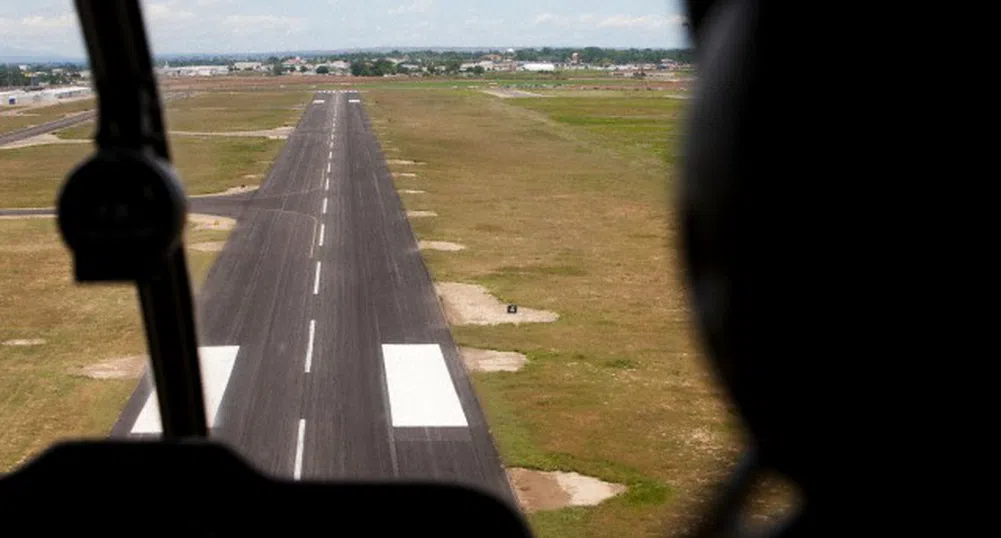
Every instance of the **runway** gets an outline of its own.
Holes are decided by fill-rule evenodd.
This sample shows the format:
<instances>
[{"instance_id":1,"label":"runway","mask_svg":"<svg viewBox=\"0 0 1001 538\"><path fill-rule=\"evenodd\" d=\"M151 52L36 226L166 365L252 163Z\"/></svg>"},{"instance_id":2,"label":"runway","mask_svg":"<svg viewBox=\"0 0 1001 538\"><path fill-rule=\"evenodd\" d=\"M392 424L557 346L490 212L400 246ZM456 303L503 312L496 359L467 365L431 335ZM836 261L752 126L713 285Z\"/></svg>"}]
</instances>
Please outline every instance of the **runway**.
<instances>
[{"instance_id":1,"label":"runway","mask_svg":"<svg viewBox=\"0 0 1001 538\"><path fill-rule=\"evenodd\" d=\"M318 92L306 110L259 190L234 197L191 200L192 210L235 216L238 223L209 273L196 302L204 381L212 436L231 445L265 473L298 479L427 480L455 482L483 489L514 505L514 499L483 415L465 371L385 162L357 93ZM148 377L144 377L113 429L113 437L157 436L159 421Z\"/></svg>"}]
</instances>

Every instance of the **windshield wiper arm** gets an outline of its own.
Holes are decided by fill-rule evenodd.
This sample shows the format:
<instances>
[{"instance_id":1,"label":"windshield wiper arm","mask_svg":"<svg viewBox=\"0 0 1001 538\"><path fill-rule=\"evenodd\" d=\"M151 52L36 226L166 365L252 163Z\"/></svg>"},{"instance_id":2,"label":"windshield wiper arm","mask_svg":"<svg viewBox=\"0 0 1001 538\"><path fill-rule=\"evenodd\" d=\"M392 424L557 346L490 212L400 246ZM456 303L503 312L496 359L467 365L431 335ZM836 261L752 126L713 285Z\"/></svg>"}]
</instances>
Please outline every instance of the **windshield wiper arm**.
<instances>
[{"instance_id":1,"label":"windshield wiper arm","mask_svg":"<svg viewBox=\"0 0 1001 538\"><path fill-rule=\"evenodd\" d=\"M187 211L185 196L170 161L161 108L140 8L137 0L75 0L75 4L84 33L99 103L97 152L71 172L58 200L58 219L63 238L73 252L75 275L77 282L135 281L140 299L161 418L163 439L207 436L191 289L183 245L183 232Z\"/></svg>"}]
</instances>

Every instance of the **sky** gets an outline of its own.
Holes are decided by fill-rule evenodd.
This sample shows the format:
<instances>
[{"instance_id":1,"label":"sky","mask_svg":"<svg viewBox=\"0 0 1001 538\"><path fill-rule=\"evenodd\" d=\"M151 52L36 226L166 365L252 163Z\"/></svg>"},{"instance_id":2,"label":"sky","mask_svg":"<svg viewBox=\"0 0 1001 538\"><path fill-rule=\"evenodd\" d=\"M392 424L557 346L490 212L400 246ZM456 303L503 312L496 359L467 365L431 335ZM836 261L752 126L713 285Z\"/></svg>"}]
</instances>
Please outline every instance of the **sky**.
<instances>
[{"instance_id":1,"label":"sky","mask_svg":"<svg viewBox=\"0 0 1001 538\"><path fill-rule=\"evenodd\" d=\"M673 48L686 46L682 0L282 0L140 0L154 54L264 52L298 50L327 50L372 47L439 47L576 46ZM83 58L85 49L72 0L3 1L0 7L0 54L27 53Z\"/></svg>"}]
</instances>

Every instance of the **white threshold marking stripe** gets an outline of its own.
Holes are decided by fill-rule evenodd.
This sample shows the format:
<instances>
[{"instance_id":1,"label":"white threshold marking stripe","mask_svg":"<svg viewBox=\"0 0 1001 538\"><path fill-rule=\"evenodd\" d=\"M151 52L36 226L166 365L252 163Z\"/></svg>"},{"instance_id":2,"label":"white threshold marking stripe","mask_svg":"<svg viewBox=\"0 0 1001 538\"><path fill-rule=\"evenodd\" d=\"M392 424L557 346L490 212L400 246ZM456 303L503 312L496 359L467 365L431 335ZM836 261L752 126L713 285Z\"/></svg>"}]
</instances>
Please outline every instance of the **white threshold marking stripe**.
<instances>
[{"instance_id":1,"label":"white threshold marking stripe","mask_svg":"<svg viewBox=\"0 0 1001 538\"><path fill-rule=\"evenodd\" d=\"M207 423L210 428L214 426L217 413L224 393L230 378L240 346L204 346L199 348L199 360ZM162 427L156 390L155 386L151 391L132 428L131 433L136 434L157 434L162 433Z\"/></svg>"},{"instance_id":2,"label":"white threshold marking stripe","mask_svg":"<svg viewBox=\"0 0 1001 538\"><path fill-rule=\"evenodd\" d=\"M383 344L382 348L390 407L391 420L394 427L467 427L468 422L446 365L440 346L436 344Z\"/></svg>"},{"instance_id":3,"label":"white threshold marking stripe","mask_svg":"<svg viewBox=\"0 0 1001 538\"><path fill-rule=\"evenodd\" d=\"M294 466L294 479L298 481L301 477L305 426L305 419L299 419Z\"/></svg>"},{"instance_id":4,"label":"white threshold marking stripe","mask_svg":"<svg viewBox=\"0 0 1001 538\"><path fill-rule=\"evenodd\" d=\"M319 286L321 270L321 262L317 260L317 263L314 283L313 294L317 296Z\"/></svg>"},{"instance_id":5,"label":"white threshold marking stripe","mask_svg":"<svg viewBox=\"0 0 1001 538\"><path fill-rule=\"evenodd\" d=\"M320 233L318 244L318 246L322 247L324 242L325 228L325 224L321 224Z\"/></svg>"},{"instance_id":6,"label":"white threshold marking stripe","mask_svg":"<svg viewBox=\"0 0 1001 538\"><path fill-rule=\"evenodd\" d=\"M326 214L327 210L328 199L326 198L324 198L323 202L322 213L325 214Z\"/></svg>"},{"instance_id":7,"label":"white threshold marking stripe","mask_svg":"<svg viewBox=\"0 0 1001 538\"><path fill-rule=\"evenodd\" d=\"M305 366L304 373L310 373L311 369L312 357L314 344L315 328L315 320L310 320L309 336L306 355Z\"/></svg>"}]
</instances>

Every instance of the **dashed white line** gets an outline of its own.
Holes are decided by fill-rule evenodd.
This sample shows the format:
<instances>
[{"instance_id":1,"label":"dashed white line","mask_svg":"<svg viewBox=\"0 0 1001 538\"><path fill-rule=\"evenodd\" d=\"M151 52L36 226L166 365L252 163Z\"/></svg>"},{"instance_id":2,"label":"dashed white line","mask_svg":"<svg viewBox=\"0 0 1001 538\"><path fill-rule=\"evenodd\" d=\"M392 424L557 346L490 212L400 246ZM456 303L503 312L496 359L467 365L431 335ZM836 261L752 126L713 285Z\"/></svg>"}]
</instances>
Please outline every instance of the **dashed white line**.
<instances>
[{"instance_id":1,"label":"dashed white line","mask_svg":"<svg viewBox=\"0 0 1001 538\"><path fill-rule=\"evenodd\" d=\"M323 202L322 213L325 214L327 213L327 209L328 199L326 198L324 198Z\"/></svg>"},{"instance_id":2,"label":"dashed white line","mask_svg":"<svg viewBox=\"0 0 1001 538\"><path fill-rule=\"evenodd\" d=\"M323 246L325 233L325 224L321 224L318 246Z\"/></svg>"},{"instance_id":3,"label":"dashed white line","mask_svg":"<svg viewBox=\"0 0 1001 538\"><path fill-rule=\"evenodd\" d=\"M317 261L316 271L315 275L314 284L313 294L316 295L318 294L318 289L320 280L321 268L321 262ZM321 242L322 245L322 239Z\"/></svg>"},{"instance_id":4,"label":"dashed white line","mask_svg":"<svg viewBox=\"0 0 1001 538\"><path fill-rule=\"evenodd\" d=\"M305 365L305 373L310 373L312 360L313 349L314 345L315 327L315 320L310 320L309 338L307 348L306 358Z\"/></svg>"},{"instance_id":5,"label":"dashed white line","mask_svg":"<svg viewBox=\"0 0 1001 538\"><path fill-rule=\"evenodd\" d=\"M300 419L298 427L294 468L294 479L297 480L301 479L303 450L304 441L305 419Z\"/></svg>"},{"instance_id":6,"label":"dashed white line","mask_svg":"<svg viewBox=\"0 0 1001 538\"><path fill-rule=\"evenodd\" d=\"M332 159L332 150L328 152L328 159Z\"/></svg>"},{"instance_id":7,"label":"dashed white line","mask_svg":"<svg viewBox=\"0 0 1001 538\"><path fill-rule=\"evenodd\" d=\"M332 172L331 171L331 165L328 161L327 172L328 173Z\"/></svg>"},{"instance_id":8,"label":"dashed white line","mask_svg":"<svg viewBox=\"0 0 1001 538\"><path fill-rule=\"evenodd\" d=\"M329 176L325 181L325 190L329 190Z\"/></svg>"}]
</instances>

